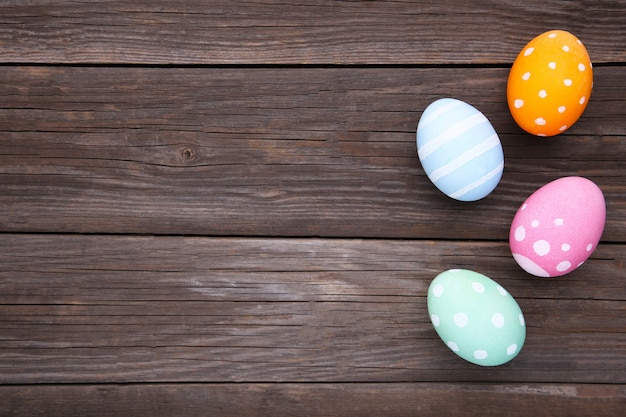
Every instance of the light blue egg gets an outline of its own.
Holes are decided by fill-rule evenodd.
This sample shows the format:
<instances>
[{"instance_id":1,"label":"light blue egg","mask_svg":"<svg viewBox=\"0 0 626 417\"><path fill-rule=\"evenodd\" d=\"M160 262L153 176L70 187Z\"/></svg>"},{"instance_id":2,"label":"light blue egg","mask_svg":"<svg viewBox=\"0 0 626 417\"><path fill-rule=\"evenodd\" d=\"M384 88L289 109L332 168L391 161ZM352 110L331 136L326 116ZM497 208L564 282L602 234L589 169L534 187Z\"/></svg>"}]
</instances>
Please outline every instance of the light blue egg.
<instances>
[{"instance_id":1,"label":"light blue egg","mask_svg":"<svg viewBox=\"0 0 626 417\"><path fill-rule=\"evenodd\" d=\"M484 198L494 190L501 179L504 167L504 156L501 143L495 130L487 118L476 108L460 100L449 98L435 100L426 108L418 123L416 139L419 159L428 177L438 189L451 198L462 201L474 201Z\"/></svg>"}]
</instances>

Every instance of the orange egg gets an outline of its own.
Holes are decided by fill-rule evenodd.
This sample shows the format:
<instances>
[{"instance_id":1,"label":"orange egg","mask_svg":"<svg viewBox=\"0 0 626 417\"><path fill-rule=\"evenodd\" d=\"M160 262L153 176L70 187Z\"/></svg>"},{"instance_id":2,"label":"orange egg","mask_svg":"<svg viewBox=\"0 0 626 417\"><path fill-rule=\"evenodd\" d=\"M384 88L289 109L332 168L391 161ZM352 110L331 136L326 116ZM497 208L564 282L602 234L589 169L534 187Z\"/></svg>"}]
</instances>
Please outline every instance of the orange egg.
<instances>
[{"instance_id":1,"label":"orange egg","mask_svg":"<svg viewBox=\"0 0 626 417\"><path fill-rule=\"evenodd\" d=\"M593 81L592 66L588 53L580 40L569 32L561 30L552 30L537 36L524 47L515 60L509 74L507 89L507 100L510 111L517 124L527 132L539 136L554 136L567 130L578 120L586 107L590 97Z\"/></svg>"}]
</instances>

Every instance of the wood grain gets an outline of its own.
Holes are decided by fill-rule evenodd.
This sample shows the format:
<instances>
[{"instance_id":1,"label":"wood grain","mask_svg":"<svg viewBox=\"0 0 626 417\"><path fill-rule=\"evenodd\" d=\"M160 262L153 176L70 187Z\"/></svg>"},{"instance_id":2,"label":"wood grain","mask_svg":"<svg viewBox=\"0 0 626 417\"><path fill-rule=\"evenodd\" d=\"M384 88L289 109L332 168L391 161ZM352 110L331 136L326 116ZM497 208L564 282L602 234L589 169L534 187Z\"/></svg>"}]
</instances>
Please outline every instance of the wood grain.
<instances>
[{"instance_id":1,"label":"wood grain","mask_svg":"<svg viewBox=\"0 0 626 417\"><path fill-rule=\"evenodd\" d=\"M2 235L0 241L0 325L3 329L0 350L0 384L65 383L206 382L340 382L462 381L626 384L626 316L623 259L624 245L601 245L583 267L563 279L532 279L518 268L504 243L337 239L262 239L159 237ZM525 314L528 330L527 341L520 355L512 362L489 370L464 362L446 349L435 333L428 318L425 295L431 279L446 268L472 268L496 279L515 296Z\"/></svg>"},{"instance_id":2,"label":"wood grain","mask_svg":"<svg viewBox=\"0 0 626 417\"><path fill-rule=\"evenodd\" d=\"M4 0L0 10L0 416L334 416L485 415L620 416L626 408L626 233L626 104L625 1L421 1L147 0L72 1ZM607 222L600 246L582 267L565 277L548 280L530 277L512 259L507 242L510 221L522 201L539 186L564 175L583 175L597 182L607 198ZM431 278L448 268L470 268L496 279L515 296L526 316L527 340L519 356L503 366L485 369L460 360L444 346L429 322L425 297ZM512 121L504 98L508 71L516 55L531 38L550 29L567 29L583 41L594 64L594 90L587 109L576 125L560 137L543 140L525 135ZM494 125L504 146L506 165L501 185L487 199L469 205L452 201L433 188L420 167L415 150L415 128L425 106L440 97L455 97L478 107Z\"/></svg>"},{"instance_id":3,"label":"wood grain","mask_svg":"<svg viewBox=\"0 0 626 417\"><path fill-rule=\"evenodd\" d=\"M380 415L393 417L408 416L495 416L499 415L532 417L540 410L542 415L569 417L581 416L612 417L620 415L626 406L626 389L625 385L543 384L404 384L170 384L148 385L44 386L0 387L0 394L5 400L0 403L0 415L105 417L110 416L169 416L174 415L197 416L218 415L226 417L237 416L266 416L277 417L303 415L311 417L326 416L346 417Z\"/></svg>"},{"instance_id":4,"label":"wood grain","mask_svg":"<svg viewBox=\"0 0 626 417\"><path fill-rule=\"evenodd\" d=\"M53 6L46 2L10 0L0 4L0 61L8 63L203 64L456 64L510 64L525 44L537 35L551 29L566 29L577 35L585 44L594 63L626 61L626 34L623 23L624 1L593 1L546 2L537 0L464 3L451 0L434 2L400 1L237 1L223 0L174 2L161 0L79 1L56 1Z\"/></svg>"},{"instance_id":5,"label":"wood grain","mask_svg":"<svg viewBox=\"0 0 626 417\"><path fill-rule=\"evenodd\" d=\"M542 139L523 134L510 117L504 94L508 70L483 68L415 69L249 68L136 68L6 67L0 74L0 205L0 230L17 232L132 233L261 236L381 237L507 240L510 223L519 205L538 187L563 175L583 175L593 180L604 190L608 211L603 241L623 242L626 227L625 114L626 78L621 67L596 67L595 88L586 111L576 125L560 138ZM490 119L502 139L506 160L504 177L495 192L479 203L460 203L443 196L428 180L418 162L415 145L415 129L423 108L441 96L457 97L475 105Z\"/></svg>"}]
</instances>

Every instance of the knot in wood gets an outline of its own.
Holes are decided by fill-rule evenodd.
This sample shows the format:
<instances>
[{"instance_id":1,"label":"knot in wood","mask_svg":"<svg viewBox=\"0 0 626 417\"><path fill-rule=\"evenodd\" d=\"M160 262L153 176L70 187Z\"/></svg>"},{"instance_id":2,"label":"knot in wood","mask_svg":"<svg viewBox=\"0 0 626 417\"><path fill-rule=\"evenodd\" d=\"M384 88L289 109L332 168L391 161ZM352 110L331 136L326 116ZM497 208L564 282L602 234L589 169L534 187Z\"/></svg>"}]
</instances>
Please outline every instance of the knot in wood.
<instances>
[{"instance_id":1,"label":"knot in wood","mask_svg":"<svg viewBox=\"0 0 626 417\"><path fill-rule=\"evenodd\" d=\"M189 161L194 159L196 154L194 150L190 148L185 148L181 151L181 155L184 160Z\"/></svg>"}]
</instances>

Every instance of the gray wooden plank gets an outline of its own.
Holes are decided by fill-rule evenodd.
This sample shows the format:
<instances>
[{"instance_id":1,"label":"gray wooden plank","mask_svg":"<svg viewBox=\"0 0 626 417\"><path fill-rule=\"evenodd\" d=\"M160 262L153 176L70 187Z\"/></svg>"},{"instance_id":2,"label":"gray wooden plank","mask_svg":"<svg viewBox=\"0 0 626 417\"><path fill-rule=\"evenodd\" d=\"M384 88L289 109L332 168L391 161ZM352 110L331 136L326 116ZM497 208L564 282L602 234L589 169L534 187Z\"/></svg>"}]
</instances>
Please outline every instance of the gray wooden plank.
<instances>
[{"instance_id":1,"label":"gray wooden plank","mask_svg":"<svg viewBox=\"0 0 626 417\"><path fill-rule=\"evenodd\" d=\"M570 417L579 416L620 416L626 406L626 389L625 385L561 384L474 384L408 383L378 384L242 384L167 384L43 386L0 386L0 413L4 416L63 416L98 417L131 415L156 417L177 415L194 416L218 415L226 417L235 416L334 416L338 417L353 416L481 416L489 415L534 416L540 411L543 415Z\"/></svg>"},{"instance_id":2,"label":"gray wooden plank","mask_svg":"<svg viewBox=\"0 0 626 417\"><path fill-rule=\"evenodd\" d=\"M625 113L626 81L621 67L596 67L595 88L586 112L574 127L560 137L541 139L523 133L513 122L504 99L508 69L468 68L363 68L146 68L6 67L0 74L0 193L0 230L15 232L140 233L222 235L437 238L506 240L513 214L525 198L541 185L564 175L583 175L595 181L603 190L607 203L607 221L603 241L623 242L626 228ZM505 171L501 184L488 198L475 203L459 203L444 196L429 182L418 161L415 145L415 129L423 108L441 96L457 97L477 107L490 119L502 139L505 155Z\"/></svg>"},{"instance_id":3,"label":"gray wooden plank","mask_svg":"<svg viewBox=\"0 0 626 417\"><path fill-rule=\"evenodd\" d=\"M523 46L533 37L550 29L564 29L573 32L586 44L593 62L624 62L626 38L623 22L624 1L565 2L525 1L475 1L468 3L448 0L435 2L403 1L372 2L368 1L233 1L225 0L172 2L162 0L76 1L56 1L53 6L45 1L11 1L0 4L0 61L6 63L233 64L440 64L511 63Z\"/></svg>"},{"instance_id":4,"label":"gray wooden plank","mask_svg":"<svg viewBox=\"0 0 626 417\"><path fill-rule=\"evenodd\" d=\"M548 280L529 277L516 265L504 243L397 240L311 239L263 239L2 234L0 238L0 384L178 382L400 382L404 381L589 383L626 384L626 290L624 286L623 244L602 244L584 266L568 276ZM528 334L524 348L516 359L497 368L484 368L464 362L448 350L433 331L426 308L426 291L432 277L448 268L469 268L492 277L512 293L525 313Z\"/></svg>"}]
</instances>

